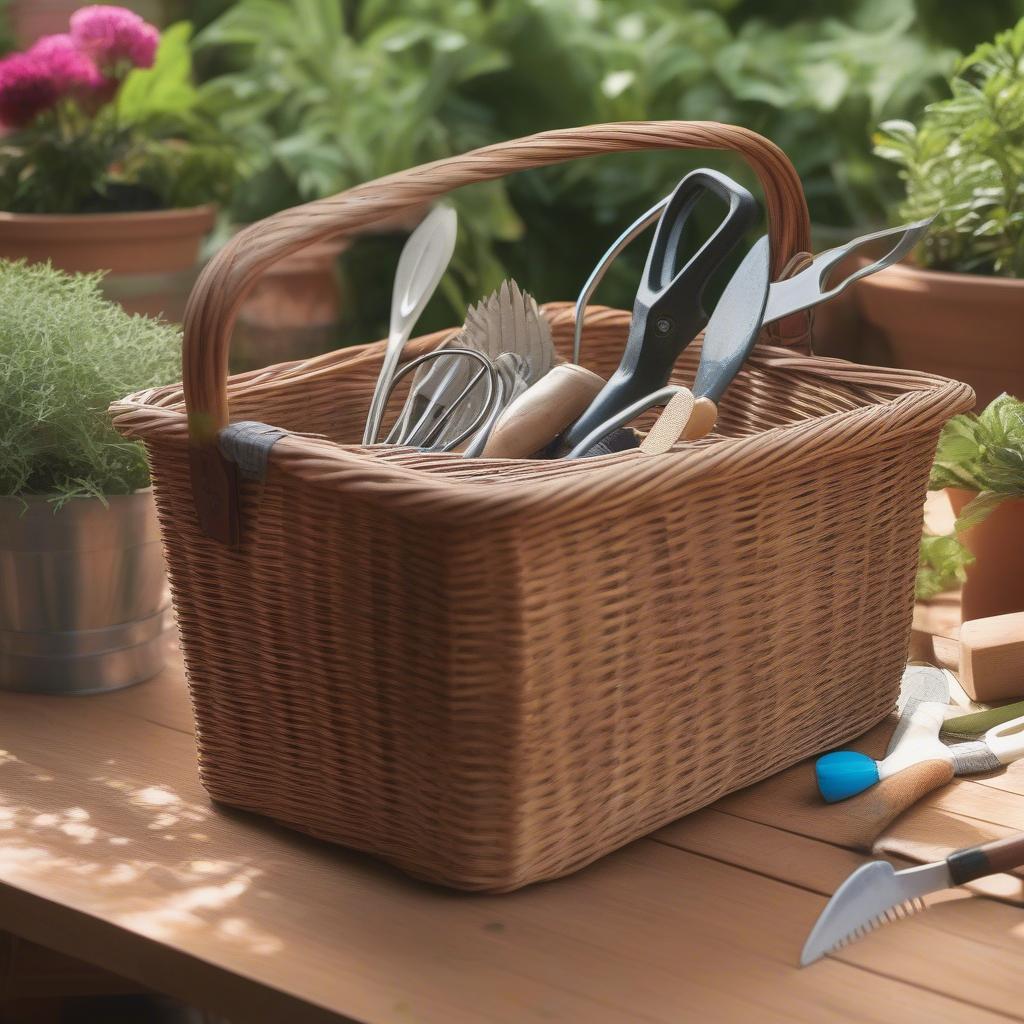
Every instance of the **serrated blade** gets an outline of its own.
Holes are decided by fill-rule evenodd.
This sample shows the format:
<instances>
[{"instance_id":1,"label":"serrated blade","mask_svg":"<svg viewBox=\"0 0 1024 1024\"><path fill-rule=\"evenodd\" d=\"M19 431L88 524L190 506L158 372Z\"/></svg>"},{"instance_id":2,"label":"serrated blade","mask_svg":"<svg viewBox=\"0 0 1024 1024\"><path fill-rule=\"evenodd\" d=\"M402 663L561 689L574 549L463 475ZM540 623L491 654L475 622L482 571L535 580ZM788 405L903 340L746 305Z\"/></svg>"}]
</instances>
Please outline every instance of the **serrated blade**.
<instances>
[{"instance_id":1,"label":"serrated blade","mask_svg":"<svg viewBox=\"0 0 1024 1024\"><path fill-rule=\"evenodd\" d=\"M861 937L873 928L924 907L921 899L925 894L949 888L953 885L946 860L895 872L891 864L884 861L875 861L864 865L848 877L833 895L815 924L805 944L800 961L803 967L840 946Z\"/></svg>"}]
</instances>

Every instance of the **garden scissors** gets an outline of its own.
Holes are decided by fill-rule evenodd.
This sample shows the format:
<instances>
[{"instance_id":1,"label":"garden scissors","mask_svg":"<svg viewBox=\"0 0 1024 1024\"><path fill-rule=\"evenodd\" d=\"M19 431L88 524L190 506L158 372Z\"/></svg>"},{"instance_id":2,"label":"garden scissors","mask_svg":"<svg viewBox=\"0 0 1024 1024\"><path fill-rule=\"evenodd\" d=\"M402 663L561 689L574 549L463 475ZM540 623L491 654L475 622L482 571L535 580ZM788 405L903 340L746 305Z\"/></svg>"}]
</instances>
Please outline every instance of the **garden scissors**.
<instances>
[{"instance_id":1,"label":"garden scissors","mask_svg":"<svg viewBox=\"0 0 1024 1024\"><path fill-rule=\"evenodd\" d=\"M634 305L626 346L619 367L586 411L567 431L563 444L570 449L619 412L667 385L678 356L709 321L702 300L709 280L739 244L758 217L758 204L750 193L725 175L706 168L689 173L666 200L644 215L659 218ZM712 193L726 202L728 210L716 228L693 255L683 263L681 250L685 226L699 200ZM584 305L608 263L645 227L634 224L617 241L589 278L580 302ZM583 319L577 315L578 328Z\"/></svg>"},{"instance_id":2,"label":"garden scissors","mask_svg":"<svg viewBox=\"0 0 1024 1024\"><path fill-rule=\"evenodd\" d=\"M814 256L810 265L791 277L771 283L763 324L768 324L836 297L857 281L899 262L922 240L934 220L933 217L864 235ZM594 268L580 292L575 308L574 362L579 362L586 307L611 264L629 244L660 217L671 197L665 197L642 215L621 234ZM855 270L827 288L832 271L844 260L862 248L891 239L893 247L883 256Z\"/></svg>"}]
</instances>

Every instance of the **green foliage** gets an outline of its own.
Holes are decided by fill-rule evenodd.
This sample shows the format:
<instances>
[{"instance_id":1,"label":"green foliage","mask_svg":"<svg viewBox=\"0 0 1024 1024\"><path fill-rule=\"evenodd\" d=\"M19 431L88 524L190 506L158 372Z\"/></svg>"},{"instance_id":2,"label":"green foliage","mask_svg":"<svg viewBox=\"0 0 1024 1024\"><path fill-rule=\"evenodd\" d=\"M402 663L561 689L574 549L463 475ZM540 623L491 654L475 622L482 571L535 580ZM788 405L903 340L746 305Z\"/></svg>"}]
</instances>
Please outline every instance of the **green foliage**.
<instances>
[{"instance_id":1,"label":"green foliage","mask_svg":"<svg viewBox=\"0 0 1024 1024\"><path fill-rule=\"evenodd\" d=\"M16 49L16 41L12 29L9 10L10 4L10 0L0 0L0 56Z\"/></svg>"},{"instance_id":2,"label":"green foliage","mask_svg":"<svg viewBox=\"0 0 1024 1024\"><path fill-rule=\"evenodd\" d=\"M937 536L927 535L922 538L919 550L919 561L915 589L915 595L918 600L928 600L944 592L961 586L966 581L966 568L975 559L956 536Z\"/></svg>"},{"instance_id":3,"label":"green foliage","mask_svg":"<svg viewBox=\"0 0 1024 1024\"><path fill-rule=\"evenodd\" d=\"M898 210L902 219L939 215L922 247L920 258L924 265L940 269L1015 277L1024 277L1024 18L1015 27L996 36L994 42L982 44L959 64L951 83L952 98L928 106L918 126L902 120L883 122L877 135L875 152L901 166L907 198Z\"/></svg>"},{"instance_id":4,"label":"green foliage","mask_svg":"<svg viewBox=\"0 0 1024 1024\"><path fill-rule=\"evenodd\" d=\"M647 0L402 0L240 0L198 36L201 58L224 69L203 86L251 158L234 206L237 219L249 220L395 170L489 142L551 128L623 119L702 119L744 124L774 139L790 154L802 175L814 218L829 225L880 221L898 189L896 170L870 156L870 132L879 119L907 115L940 96L957 54L924 37L912 0L846 0L842 3L794 3L791 18L756 0ZM696 166L710 162L754 184L741 161L721 155L649 152L583 161L522 174L488 187L495 206L481 202L461 219L473 241L459 247L460 291L474 300L504 274L512 274L542 299L572 297L618 229ZM600 301L630 304L643 253L636 247L615 264L602 286Z\"/></svg>"},{"instance_id":5,"label":"green foliage","mask_svg":"<svg viewBox=\"0 0 1024 1024\"><path fill-rule=\"evenodd\" d=\"M476 0L448 5L423 18L407 5L400 16L382 19L383 4L361 4L358 32L346 26L338 0L242 0L200 34L198 48L223 47L232 70L205 83L203 96L248 155L245 181L236 192L231 212L243 223L392 172L482 145L496 136L487 109L473 99L474 81L503 67L507 58L480 36ZM523 230L500 181L454 197L463 228L447 289L453 306L464 312L465 304L499 283L504 271L492 248L495 241L517 239Z\"/></svg>"},{"instance_id":6,"label":"green foliage","mask_svg":"<svg viewBox=\"0 0 1024 1024\"><path fill-rule=\"evenodd\" d=\"M68 99L24 128L0 141L0 209L24 213L73 213L176 208L229 199L238 177L238 153L234 142L220 128L192 80L189 24L181 23L164 30L153 68L131 70L112 102L93 112Z\"/></svg>"},{"instance_id":7,"label":"green foliage","mask_svg":"<svg viewBox=\"0 0 1024 1024\"><path fill-rule=\"evenodd\" d=\"M59 503L73 496L123 494L148 486L148 471L142 446L122 439L112 428L106 411L110 403L133 391L174 381L180 370L180 336L174 327L145 317L128 315L117 305L104 299L100 290L101 275L67 275L47 265L0 261L0 446L0 495L49 494Z\"/></svg>"},{"instance_id":8,"label":"green foliage","mask_svg":"<svg viewBox=\"0 0 1024 1024\"><path fill-rule=\"evenodd\" d=\"M930 485L933 489L955 487L1010 496L1024 496L1024 402L1004 393L978 414L967 414L954 417L945 427L941 435L931 473Z\"/></svg>"},{"instance_id":9,"label":"green foliage","mask_svg":"<svg viewBox=\"0 0 1024 1024\"><path fill-rule=\"evenodd\" d=\"M916 31L912 0L864 0L848 5L845 19L803 10L799 19L775 24L764 19L765 4L725 13L716 5L655 0L643 5L621 0L591 4L560 0L498 0L491 12L491 30L510 56L508 70L482 80L476 96L489 103L506 138L541 129L621 119L708 119L747 126L771 138L787 152L800 173L814 220L827 225L880 221L897 185L895 173L869 155L869 137L878 117L909 111L938 96L956 54L924 42ZM759 186L741 160L717 154L653 152L575 162L509 180L514 205L530 228L522 245L501 251L510 273L544 299L575 296L595 257L626 223L671 188L688 169L706 164L723 168L759 193ZM616 261L601 288L599 301L630 307L645 249L635 245Z\"/></svg>"},{"instance_id":10,"label":"green foliage","mask_svg":"<svg viewBox=\"0 0 1024 1024\"><path fill-rule=\"evenodd\" d=\"M952 487L980 492L962 510L955 523L953 536L926 536L922 542L917 588L919 597L929 597L964 580L964 568L972 560L970 554L955 536L984 520L1003 500L1024 496L1024 402L1004 393L978 414L959 415L950 420L942 430L928 485L933 489Z\"/></svg>"}]
</instances>

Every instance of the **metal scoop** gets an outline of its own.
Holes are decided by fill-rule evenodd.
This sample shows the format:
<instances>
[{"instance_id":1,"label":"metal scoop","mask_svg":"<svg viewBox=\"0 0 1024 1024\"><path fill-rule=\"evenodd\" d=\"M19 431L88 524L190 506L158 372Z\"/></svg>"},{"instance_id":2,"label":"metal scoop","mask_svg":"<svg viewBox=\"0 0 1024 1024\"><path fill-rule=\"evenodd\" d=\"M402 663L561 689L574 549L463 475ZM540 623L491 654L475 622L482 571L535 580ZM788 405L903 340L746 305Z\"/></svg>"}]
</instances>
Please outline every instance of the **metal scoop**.
<instances>
[{"instance_id":1,"label":"metal scoop","mask_svg":"<svg viewBox=\"0 0 1024 1024\"><path fill-rule=\"evenodd\" d=\"M451 259L454 250L457 232L457 215L452 208L437 207L425 218L408 239L401 253L394 281L389 335L380 372L372 398L363 436L363 444L372 444L379 432L387 401L402 351L427 303L433 294Z\"/></svg>"}]
</instances>

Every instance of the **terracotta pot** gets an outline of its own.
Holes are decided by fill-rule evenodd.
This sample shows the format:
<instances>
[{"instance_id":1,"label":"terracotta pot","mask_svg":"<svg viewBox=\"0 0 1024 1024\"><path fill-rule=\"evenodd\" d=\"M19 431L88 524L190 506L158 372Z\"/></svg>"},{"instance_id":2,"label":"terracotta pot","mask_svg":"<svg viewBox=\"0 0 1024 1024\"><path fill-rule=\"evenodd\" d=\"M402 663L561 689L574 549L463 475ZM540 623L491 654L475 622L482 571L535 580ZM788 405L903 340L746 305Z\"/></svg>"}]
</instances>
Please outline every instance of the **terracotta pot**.
<instances>
[{"instance_id":1,"label":"terracotta pot","mask_svg":"<svg viewBox=\"0 0 1024 1024\"><path fill-rule=\"evenodd\" d=\"M337 258L350 244L348 238L337 238L312 245L277 262L265 271L244 301L237 320L231 350L231 366L237 372L271 365L287 360L307 358L330 349L335 338L340 318L340 307L336 265Z\"/></svg>"},{"instance_id":2,"label":"terracotta pot","mask_svg":"<svg viewBox=\"0 0 1024 1024\"><path fill-rule=\"evenodd\" d=\"M1010 499L998 506L984 521L964 532L960 538L976 559L967 569L967 580L962 590L961 611L963 621L1024 610L1024 499ZM964 506L976 496L976 492L960 489L949 488L947 492L955 514L959 515Z\"/></svg>"},{"instance_id":3,"label":"terracotta pot","mask_svg":"<svg viewBox=\"0 0 1024 1024\"><path fill-rule=\"evenodd\" d=\"M285 258L267 269L244 301L237 320L231 348L231 368L235 372L261 368L281 362L312 357L336 347L341 311L336 266L338 256L349 247L354 237L343 236L315 244ZM411 232L430 210L430 203L424 203L385 218L359 230L356 235L370 236Z\"/></svg>"},{"instance_id":4,"label":"terracotta pot","mask_svg":"<svg viewBox=\"0 0 1024 1024\"><path fill-rule=\"evenodd\" d=\"M102 285L106 296L131 312L180 320L188 294L195 279L202 240L215 224L216 206L206 205L192 208L141 212L68 215L50 214L18 214L0 211L0 258L25 258L35 263L50 259L55 266L70 272L105 270L109 272Z\"/></svg>"},{"instance_id":5,"label":"terracotta pot","mask_svg":"<svg viewBox=\"0 0 1024 1024\"><path fill-rule=\"evenodd\" d=\"M137 212L64 215L60 214L25 214L0 212L0 258L14 259L24 257L33 263L50 259L56 267L72 272L101 270L137 274L178 272L190 269L197 263L201 242L214 224L216 209L212 204L192 208Z\"/></svg>"},{"instance_id":6,"label":"terracotta pot","mask_svg":"<svg viewBox=\"0 0 1024 1024\"><path fill-rule=\"evenodd\" d=\"M975 391L979 410L1004 391L1024 399L1024 347L1021 343L1021 324L1024 317L1024 280L938 272L902 263L870 277L854 286L860 312L869 327L876 329L887 346L890 364L902 368L920 369L968 383Z\"/></svg>"},{"instance_id":7,"label":"terracotta pot","mask_svg":"<svg viewBox=\"0 0 1024 1024\"><path fill-rule=\"evenodd\" d=\"M14 36L20 47L27 47L41 36L67 32L71 14L87 4L89 0L8 0L7 15ZM152 22L160 22L160 0L119 0L119 6L125 6Z\"/></svg>"}]
</instances>

